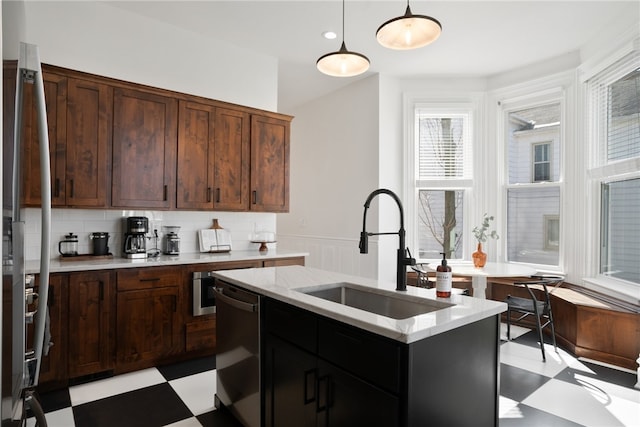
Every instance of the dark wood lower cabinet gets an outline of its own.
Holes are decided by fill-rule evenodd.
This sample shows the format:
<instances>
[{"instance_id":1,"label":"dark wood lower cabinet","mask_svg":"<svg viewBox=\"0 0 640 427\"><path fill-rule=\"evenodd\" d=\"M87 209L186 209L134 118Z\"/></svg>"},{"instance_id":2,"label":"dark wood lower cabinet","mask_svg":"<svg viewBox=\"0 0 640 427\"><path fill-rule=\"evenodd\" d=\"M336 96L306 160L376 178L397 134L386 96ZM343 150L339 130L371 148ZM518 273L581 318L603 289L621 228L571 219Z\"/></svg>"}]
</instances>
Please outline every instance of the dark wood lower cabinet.
<instances>
[{"instance_id":1,"label":"dark wood lower cabinet","mask_svg":"<svg viewBox=\"0 0 640 427\"><path fill-rule=\"evenodd\" d=\"M317 426L348 427L359 425L365 426L395 427L400 425L399 397L385 391L356 376L352 375L330 363L318 360L317 397Z\"/></svg>"},{"instance_id":2,"label":"dark wood lower cabinet","mask_svg":"<svg viewBox=\"0 0 640 427\"><path fill-rule=\"evenodd\" d=\"M316 411L318 403L316 394L317 372L317 357L290 344L273 336L269 336L265 345L265 393L264 397L265 405L265 427L283 427L312 426L316 425Z\"/></svg>"},{"instance_id":3,"label":"dark wood lower cabinet","mask_svg":"<svg viewBox=\"0 0 640 427\"><path fill-rule=\"evenodd\" d=\"M48 349L48 353L43 355L41 362L39 381L41 383L50 383L54 385L62 381L66 381L68 373L67 368L67 333L68 312L67 308L68 288L68 277L63 275L51 275L49 282L49 296L48 301L50 321L49 325L50 337L50 341L53 345ZM33 342L32 336L33 332L33 325L29 325L28 331L29 335L28 342ZM35 286L39 286L39 281L37 281Z\"/></svg>"},{"instance_id":4,"label":"dark wood lower cabinet","mask_svg":"<svg viewBox=\"0 0 640 427\"><path fill-rule=\"evenodd\" d=\"M333 426L369 426L392 427L399 425L399 398L297 347L270 335L265 348L265 427Z\"/></svg>"},{"instance_id":5,"label":"dark wood lower cabinet","mask_svg":"<svg viewBox=\"0 0 640 427\"><path fill-rule=\"evenodd\" d=\"M184 352L182 318L180 314L182 287L180 270L173 267L155 267L118 271L117 316L117 326L116 330L117 344L116 372L123 372L150 367L166 360L171 356Z\"/></svg>"},{"instance_id":6,"label":"dark wood lower cabinet","mask_svg":"<svg viewBox=\"0 0 640 427\"><path fill-rule=\"evenodd\" d=\"M266 427L323 426L423 427L428 425L489 426L498 424L498 402L499 390L498 371L499 319L497 315L409 344L402 343L300 309L265 297L264 311L264 328L266 332L264 346L264 411Z\"/></svg>"},{"instance_id":7,"label":"dark wood lower cabinet","mask_svg":"<svg viewBox=\"0 0 640 427\"><path fill-rule=\"evenodd\" d=\"M110 271L92 271L84 273L74 273L69 275L69 331L68 335L69 355L68 363L69 377L74 378L111 370L114 368L114 361L115 337L113 333L115 324L115 274Z\"/></svg>"},{"instance_id":8,"label":"dark wood lower cabinet","mask_svg":"<svg viewBox=\"0 0 640 427\"><path fill-rule=\"evenodd\" d=\"M165 287L154 289L118 292L117 301L118 318L117 323L117 363L118 371L126 371L150 366L166 357L181 352L180 337L181 328L177 316L177 310L180 294L178 287Z\"/></svg>"},{"instance_id":9,"label":"dark wood lower cabinet","mask_svg":"<svg viewBox=\"0 0 640 427\"><path fill-rule=\"evenodd\" d=\"M400 420L399 397L378 385L379 381L388 382L392 388L398 383L399 366L390 366L392 381L373 372L360 372L356 374L338 366L344 364L348 368L352 363L367 366L359 361L362 355L348 347L353 344L367 353L379 340L375 337L344 329L337 324L321 322L316 316L293 307L268 299L265 303L265 327L267 331L264 347L265 427L326 426L354 426L359 425L387 427L398 427ZM336 345L332 337L338 336L350 343L345 346L338 344L352 356L350 361L343 360L340 351L335 352L325 347ZM392 358L397 362L397 345L390 348ZM380 354L374 351L366 356L376 360ZM382 355L381 361L387 361L387 355ZM385 369L377 364L377 369Z\"/></svg>"}]
</instances>

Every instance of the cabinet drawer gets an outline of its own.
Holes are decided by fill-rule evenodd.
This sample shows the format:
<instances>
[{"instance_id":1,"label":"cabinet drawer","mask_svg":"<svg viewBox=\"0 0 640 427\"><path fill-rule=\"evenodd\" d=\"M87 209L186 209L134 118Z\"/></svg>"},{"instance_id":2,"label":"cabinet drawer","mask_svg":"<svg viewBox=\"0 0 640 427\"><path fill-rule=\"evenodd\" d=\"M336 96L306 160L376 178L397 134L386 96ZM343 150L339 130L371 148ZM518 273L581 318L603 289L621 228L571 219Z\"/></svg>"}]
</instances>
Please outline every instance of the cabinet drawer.
<instances>
[{"instance_id":1,"label":"cabinet drawer","mask_svg":"<svg viewBox=\"0 0 640 427\"><path fill-rule=\"evenodd\" d=\"M320 320L318 326L318 353L320 357L361 378L394 393L398 393L400 389L401 351L399 344L357 328L326 320Z\"/></svg>"},{"instance_id":2,"label":"cabinet drawer","mask_svg":"<svg viewBox=\"0 0 640 427\"><path fill-rule=\"evenodd\" d=\"M287 304L266 298L264 302L265 323L267 332L274 334L312 353L316 353L317 349L317 323L316 316L310 313Z\"/></svg>"},{"instance_id":3,"label":"cabinet drawer","mask_svg":"<svg viewBox=\"0 0 640 427\"><path fill-rule=\"evenodd\" d=\"M141 268L122 270L117 272L117 290L120 291L147 289L169 286L176 286L180 284L180 272L179 268L169 267L154 267L152 268Z\"/></svg>"}]
</instances>

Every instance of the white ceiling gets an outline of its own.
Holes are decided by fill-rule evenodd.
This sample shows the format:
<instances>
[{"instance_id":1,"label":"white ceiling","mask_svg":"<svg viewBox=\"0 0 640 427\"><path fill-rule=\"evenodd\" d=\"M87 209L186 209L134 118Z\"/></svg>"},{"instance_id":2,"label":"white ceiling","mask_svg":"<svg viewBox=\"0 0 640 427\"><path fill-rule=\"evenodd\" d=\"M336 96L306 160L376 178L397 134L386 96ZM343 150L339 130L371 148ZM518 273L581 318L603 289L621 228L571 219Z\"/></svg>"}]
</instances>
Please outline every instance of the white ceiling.
<instances>
[{"instance_id":1,"label":"white ceiling","mask_svg":"<svg viewBox=\"0 0 640 427\"><path fill-rule=\"evenodd\" d=\"M613 21L625 13L638 13L638 0L614 1L609 0L535 1L512 0L508 1L410 1L412 13L432 16L441 22L443 29L441 37L431 45L412 51L394 51L380 47L375 38L375 32L384 21L403 14L407 3L403 0L386 1L378 0L363 1L351 0L345 2L345 41L348 49L368 56L371 62L370 70L363 75L349 78L339 78L322 75L315 67L316 60L322 55L339 49L342 37L342 2L334 0L235 1L108 1L108 4L245 48L279 58L278 111L285 112L296 106L374 73L405 77L446 76L487 77L574 52L594 38ZM324 30L333 30L339 34L336 40L327 40L320 36Z\"/></svg>"}]
</instances>

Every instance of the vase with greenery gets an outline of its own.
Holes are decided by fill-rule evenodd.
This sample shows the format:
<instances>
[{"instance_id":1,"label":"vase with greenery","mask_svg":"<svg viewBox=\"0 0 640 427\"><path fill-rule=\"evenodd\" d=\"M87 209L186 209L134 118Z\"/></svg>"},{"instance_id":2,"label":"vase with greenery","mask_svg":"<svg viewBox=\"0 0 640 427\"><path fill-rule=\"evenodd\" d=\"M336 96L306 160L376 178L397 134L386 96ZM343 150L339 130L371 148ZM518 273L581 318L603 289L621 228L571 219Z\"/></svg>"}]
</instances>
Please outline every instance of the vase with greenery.
<instances>
[{"instance_id":1,"label":"vase with greenery","mask_svg":"<svg viewBox=\"0 0 640 427\"><path fill-rule=\"evenodd\" d=\"M484 213L482 225L474 227L472 231L477 241L477 250L472 255L475 268L482 268L486 263L487 254L482 251L482 244L489 238L499 239L499 236L495 230L489 231L490 226L490 222L494 220L494 217Z\"/></svg>"}]
</instances>

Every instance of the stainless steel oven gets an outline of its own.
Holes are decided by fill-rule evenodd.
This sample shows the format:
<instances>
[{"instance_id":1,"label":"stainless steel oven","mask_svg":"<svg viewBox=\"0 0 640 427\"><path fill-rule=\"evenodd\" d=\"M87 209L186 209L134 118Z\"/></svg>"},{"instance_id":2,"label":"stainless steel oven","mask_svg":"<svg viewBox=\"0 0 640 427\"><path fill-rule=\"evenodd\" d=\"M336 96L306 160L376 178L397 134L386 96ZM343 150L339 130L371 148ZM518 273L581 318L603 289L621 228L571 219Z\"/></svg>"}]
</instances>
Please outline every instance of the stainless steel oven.
<instances>
[{"instance_id":1,"label":"stainless steel oven","mask_svg":"<svg viewBox=\"0 0 640 427\"><path fill-rule=\"evenodd\" d=\"M193 272L193 301L192 305L193 311L193 315L197 316L216 313L215 280L212 276L213 272L207 271L209 272Z\"/></svg>"}]
</instances>

